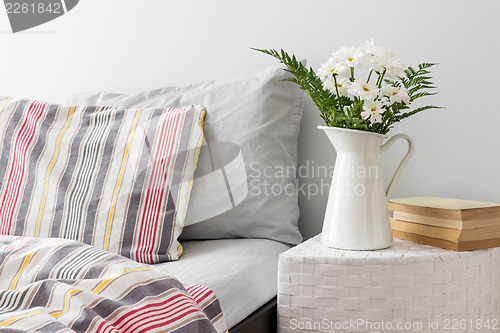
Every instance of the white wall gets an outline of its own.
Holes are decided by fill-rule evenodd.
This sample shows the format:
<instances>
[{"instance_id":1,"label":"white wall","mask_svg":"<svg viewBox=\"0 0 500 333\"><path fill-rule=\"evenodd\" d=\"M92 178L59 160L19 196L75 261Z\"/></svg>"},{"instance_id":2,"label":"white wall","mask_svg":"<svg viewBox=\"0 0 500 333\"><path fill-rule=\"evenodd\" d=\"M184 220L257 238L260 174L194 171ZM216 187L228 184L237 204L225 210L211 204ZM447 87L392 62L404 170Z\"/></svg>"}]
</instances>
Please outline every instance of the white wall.
<instances>
[{"instance_id":1,"label":"white wall","mask_svg":"<svg viewBox=\"0 0 500 333\"><path fill-rule=\"evenodd\" d=\"M414 138L417 149L393 196L436 195L500 202L500 26L500 2L492 0L383 0L349 1L319 0L238 0L182 0L81 0L77 7L62 17L25 33L11 34L5 13L0 13L0 94L29 97L61 102L72 92L103 90L121 92L131 92L168 85L181 84L229 76L259 68L274 63L273 59L252 51L250 47L283 48L305 58L315 68L340 46L355 45L373 37L376 43L396 51L401 59L408 65L426 61L440 62L434 73L440 94L427 101L447 108L420 114L398 125L391 133L406 132ZM330 165L334 163L334 151L324 135L314 128L322 121L307 98L299 146L301 164ZM305 237L309 237L320 231L327 196L315 196L310 199L301 196L301 227ZM404 147L402 145L381 156L386 180ZM318 183L319 178L301 180L306 185Z\"/></svg>"}]
</instances>

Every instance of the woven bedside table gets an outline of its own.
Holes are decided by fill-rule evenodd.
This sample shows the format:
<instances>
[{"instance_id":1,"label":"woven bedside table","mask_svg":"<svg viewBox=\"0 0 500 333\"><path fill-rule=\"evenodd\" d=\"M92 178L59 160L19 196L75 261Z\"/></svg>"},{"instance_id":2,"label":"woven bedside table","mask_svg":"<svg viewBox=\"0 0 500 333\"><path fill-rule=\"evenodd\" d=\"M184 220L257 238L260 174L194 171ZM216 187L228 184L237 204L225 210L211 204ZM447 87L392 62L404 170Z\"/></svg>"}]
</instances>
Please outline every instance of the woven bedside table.
<instances>
[{"instance_id":1,"label":"woven bedside table","mask_svg":"<svg viewBox=\"0 0 500 333\"><path fill-rule=\"evenodd\" d=\"M377 251L347 251L332 249L322 244L319 235L281 254L279 261L278 288L278 325L280 333L297 332L498 332L500 288L500 248L461 252L456 252L396 239L391 248Z\"/></svg>"}]
</instances>

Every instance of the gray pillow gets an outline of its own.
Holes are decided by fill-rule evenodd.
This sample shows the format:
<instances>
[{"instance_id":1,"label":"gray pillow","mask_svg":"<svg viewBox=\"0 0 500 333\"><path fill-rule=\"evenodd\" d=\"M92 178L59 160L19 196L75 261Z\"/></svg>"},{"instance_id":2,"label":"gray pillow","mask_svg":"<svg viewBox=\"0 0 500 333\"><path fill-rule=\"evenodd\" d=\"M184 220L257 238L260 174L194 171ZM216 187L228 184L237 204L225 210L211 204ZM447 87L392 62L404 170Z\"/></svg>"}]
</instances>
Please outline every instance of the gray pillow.
<instances>
[{"instance_id":1,"label":"gray pillow","mask_svg":"<svg viewBox=\"0 0 500 333\"><path fill-rule=\"evenodd\" d=\"M204 106L207 110L204 127L205 143L200 154L184 229L180 239L213 239L243 237L248 238L265 238L296 245L302 240L298 227L298 193L296 177L297 155L297 140L302 112L302 91L293 83L280 81L288 76L281 66L275 66L232 79L213 81L181 87L167 87L130 95L104 93L71 95L68 104L121 106L125 107L143 107L178 106L196 103Z\"/></svg>"}]
</instances>

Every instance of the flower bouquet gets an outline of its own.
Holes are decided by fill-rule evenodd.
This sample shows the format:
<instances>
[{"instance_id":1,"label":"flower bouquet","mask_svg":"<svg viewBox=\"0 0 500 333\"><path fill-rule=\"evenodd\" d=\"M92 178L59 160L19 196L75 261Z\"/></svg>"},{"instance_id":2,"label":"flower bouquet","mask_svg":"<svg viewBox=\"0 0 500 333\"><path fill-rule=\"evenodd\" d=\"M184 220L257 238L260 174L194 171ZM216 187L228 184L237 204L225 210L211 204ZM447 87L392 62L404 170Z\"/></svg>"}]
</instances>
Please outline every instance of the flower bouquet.
<instances>
[{"instance_id":1,"label":"flower bouquet","mask_svg":"<svg viewBox=\"0 0 500 333\"><path fill-rule=\"evenodd\" d=\"M389 247L392 243L392 235L386 199L390 197L396 183L413 152L413 140L405 134L394 135L384 143L385 136L394 124L408 117L425 110L439 108L432 105L418 107L411 110L409 104L422 97L437 94L429 90L435 88L431 82L430 69L435 63L421 63L417 69L410 67L405 69L403 63L395 57L393 52L374 45L373 41L367 41L359 47L342 48L336 52L315 72L312 68L306 69L294 55L290 56L284 51L254 49L276 58L286 66L285 70L294 76L284 80L294 82L311 96L327 126L318 126L327 136L336 150L336 160L329 197L324 218L321 240L326 246L348 250L374 250ZM401 138L408 142L408 151L400 163L386 190L382 181L380 169L379 154Z\"/></svg>"},{"instance_id":2,"label":"flower bouquet","mask_svg":"<svg viewBox=\"0 0 500 333\"><path fill-rule=\"evenodd\" d=\"M308 71L294 55L290 56L284 49L279 52L272 49L253 49L275 57L286 66L285 70L294 76L285 80L297 83L301 88L309 94L321 113L323 119L328 126L360 130L386 134L398 122L421 111L440 108L433 105L423 106L410 110L410 104L421 97L437 94L428 90L434 88L430 75L430 68L436 63L425 63L419 64L417 69L410 67L406 69L401 61L395 58L395 53L376 45L371 41L367 41L359 47L343 47L337 51L315 72L311 67Z\"/></svg>"}]
</instances>

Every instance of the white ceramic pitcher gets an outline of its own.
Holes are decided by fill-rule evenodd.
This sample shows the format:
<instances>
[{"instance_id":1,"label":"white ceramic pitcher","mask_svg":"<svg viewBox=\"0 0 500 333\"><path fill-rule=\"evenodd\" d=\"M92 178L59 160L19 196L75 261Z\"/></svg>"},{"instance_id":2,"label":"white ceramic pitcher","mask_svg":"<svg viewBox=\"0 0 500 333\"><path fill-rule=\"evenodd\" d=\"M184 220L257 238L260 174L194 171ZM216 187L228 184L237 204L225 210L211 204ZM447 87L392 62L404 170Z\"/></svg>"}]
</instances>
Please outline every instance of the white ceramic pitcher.
<instances>
[{"instance_id":1,"label":"white ceramic pitcher","mask_svg":"<svg viewBox=\"0 0 500 333\"><path fill-rule=\"evenodd\" d=\"M386 136L377 133L325 126L317 126L324 131L336 149L337 155L324 221L321 239L322 243L330 247L348 250L373 250L386 248L391 246L393 240L387 204L396 183L413 153L414 147L412 139L404 134L397 134L388 139L386 143L382 144ZM379 154L390 147L399 138L405 139L408 143L408 151L397 168L386 190L383 185L379 159Z\"/></svg>"}]
</instances>

